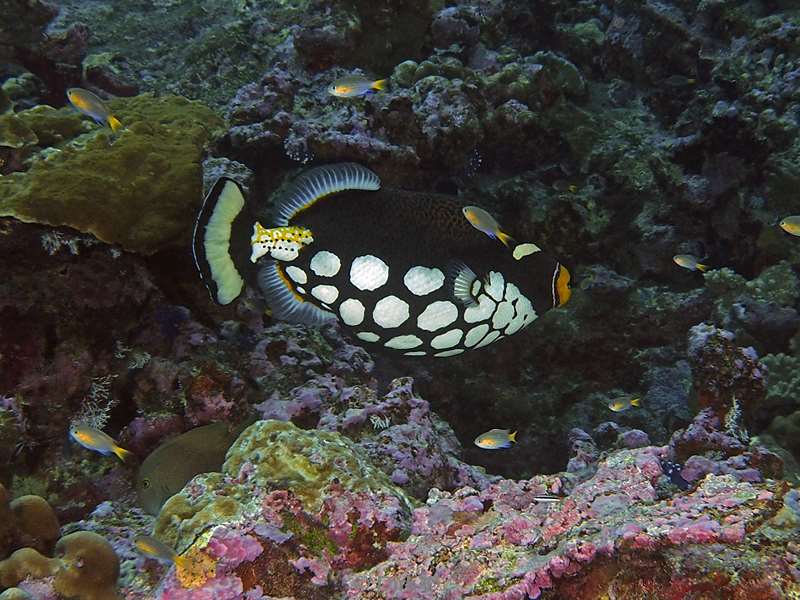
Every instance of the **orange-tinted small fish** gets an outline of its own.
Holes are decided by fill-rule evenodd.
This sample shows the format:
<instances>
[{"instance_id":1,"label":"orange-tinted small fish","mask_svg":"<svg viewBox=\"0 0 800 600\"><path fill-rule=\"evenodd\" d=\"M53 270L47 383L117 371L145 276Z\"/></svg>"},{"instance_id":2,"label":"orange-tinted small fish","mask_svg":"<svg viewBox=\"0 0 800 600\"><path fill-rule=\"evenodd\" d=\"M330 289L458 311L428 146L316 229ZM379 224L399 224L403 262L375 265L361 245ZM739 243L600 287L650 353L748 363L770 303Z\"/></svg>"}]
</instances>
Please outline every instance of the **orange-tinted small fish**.
<instances>
[{"instance_id":1,"label":"orange-tinted small fish","mask_svg":"<svg viewBox=\"0 0 800 600\"><path fill-rule=\"evenodd\" d=\"M127 462L134 458L133 454L127 450L119 446L116 441L107 434L95 428L80 424L72 424L69 431L69 436L86 449L92 450L106 456L114 454L121 460Z\"/></svg>"},{"instance_id":2,"label":"orange-tinted small fish","mask_svg":"<svg viewBox=\"0 0 800 600\"><path fill-rule=\"evenodd\" d=\"M704 272L708 270L709 266L705 264L701 264L695 256L687 254L678 254L673 257L673 261L680 267L693 271L699 271Z\"/></svg>"},{"instance_id":3,"label":"orange-tinted small fish","mask_svg":"<svg viewBox=\"0 0 800 600\"><path fill-rule=\"evenodd\" d=\"M627 410L633 406L640 407L640 398L636 397L623 396L610 400L607 407L614 412L621 412Z\"/></svg>"},{"instance_id":4,"label":"orange-tinted small fish","mask_svg":"<svg viewBox=\"0 0 800 600\"><path fill-rule=\"evenodd\" d=\"M790 216L784 218L780 221L779 225L783 230L792 235L796 236L800 236L800 215L796 215Z\"/></svg>"},{"instance_id":5,"label":"orange-tinted small fish","mask_svg":"<svg viewBox=\"0 0 800 600\"><path fill-rule=\"evenodd\" d=\"M510 247L510 243L514 241L512 237L501 230L499 225L495 218L485 210L476 206L465 206L462 210L465 217L474 228L484 233L493 239L499 239L505 246Z\"/></svg>"},{"instance_id":6,"label":"orange-tinted small fish","mask_svg":"<svg viewBox=\"0 0 800 600\"><path fill-rule=\"evenodd\" d=\"M151 536L137 536L134 541L137 550L144 555L164 562L173 563L179 558L175 550L167 545L163 542Z\"/></svg>"},{"instance_id":7,"label":"orange-tinted small fish","mask_svg":"<svg viewBox=\"0 0 800 600\"><path fill-rule=\"evenodd\" d=\"M327 90L329 94L337 97L355 97L377 92L385 89L387 81L386 79L375 80L371 80L359 75L354 75L341 78L335 81L329 86Z\"/></svg>"},{"instance_id":8,"label":"orange-tinted small fish","mask_svg":"<svg viewBox=\"0 0 800 600\"><path fill-rule=\"evenodd\" d=\"M82 113L89 116L101 125L109 125L114 132L118 131L122 126L121 122L112 114L103 101L96 95L90 91L80 88L71 88L67 90L67 96L71 104Z\"/></svg>"},{"instance_id":9,"label":"orange-tinted small fish","mask_svg":"<svg viewBox=\"0 0 800 600\"><path fill-rule=\"evenodd\" d=\"M511 432L507 429L492 429L478 436L474 441L475 445L484 449L498 449L509 448L512 443L516 443L516 436L517 432Z\"/></svg>"}]
</instances>

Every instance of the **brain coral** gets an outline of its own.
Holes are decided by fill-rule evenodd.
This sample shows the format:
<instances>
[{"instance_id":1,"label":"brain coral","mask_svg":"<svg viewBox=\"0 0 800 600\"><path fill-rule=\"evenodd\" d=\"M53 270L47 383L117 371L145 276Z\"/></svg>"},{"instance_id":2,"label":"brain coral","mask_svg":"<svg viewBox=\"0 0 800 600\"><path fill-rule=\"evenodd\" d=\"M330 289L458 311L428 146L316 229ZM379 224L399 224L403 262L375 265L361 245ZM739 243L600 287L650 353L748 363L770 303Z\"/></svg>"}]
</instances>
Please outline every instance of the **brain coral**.
<instances>
[{"instance_id":1,"label":"brain coral","mask_svg":"<svg viewBox=\"0 0 800 600\"><path fill-rule=\"evenodd\" d=\"M203 148L223 121L204 105L176 96L154 97L148 94L112 102L110 106L126 127L115 137L107 128L96 128L72 143L65 143L34 160L29 170L14 172L0 180L0 216L10 216L26 222L70 227L95 236L105 242L118 244L129 250L150 254L169 244L182 241L189 233L194 209L200 201L202 191L201 164ZM48 129L42 121L50 117L64 121L63 111L32 110L29 127L44 131ZM16 116L25 121L24 112Z\"/></svg>"}]
</instances>

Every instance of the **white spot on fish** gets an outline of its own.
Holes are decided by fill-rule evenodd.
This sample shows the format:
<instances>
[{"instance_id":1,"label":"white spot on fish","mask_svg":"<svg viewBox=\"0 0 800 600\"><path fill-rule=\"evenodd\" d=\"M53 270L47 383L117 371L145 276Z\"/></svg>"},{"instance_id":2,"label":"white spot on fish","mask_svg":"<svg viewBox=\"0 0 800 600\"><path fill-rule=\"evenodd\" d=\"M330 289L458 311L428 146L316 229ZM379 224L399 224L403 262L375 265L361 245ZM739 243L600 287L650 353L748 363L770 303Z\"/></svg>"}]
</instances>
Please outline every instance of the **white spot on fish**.
<instances>
[{"instance_id":1,"label":"white spot on fish","mask_svg":"<svg viewBox=\"0 0 800 600\"><path fill-rule=\"evenodd\" d=\"M339 307L339 312L344 323L350 326L358 325L364 321L365 307L358 299L349 299L342 302Z\"/></svg>"},{"instance_id":2,"label":"white spot on fish","mask_svg":"<svg viewBox=\"0 0 800 600\"><path fill-rule=\"evenodd\" d=\"M454 356L463 353L464 349L460 348L456 349L447 350L434 354L435 357L445 357Z\"/></svg>"},{"instance_id":3,"label":"white spot on fish","mask_svg":"<svg viewBox=\"0 0 800 600\"><path fill-rule=\"evenodd\" d=\"M301 269L295 266L290 266L286 268L286 274L295 282L299 284L303 284L307 283L307 276L305 272Z\"/></svg>"},{"instance_id":4,"label":"white spot on fish","mask_svg":"<svg viewBox=\"0 0 800 600\"><path fill-rule=\"evenodd\" d=\"M409 305L404 301L394 295L383 298L377 302L373 311L373 320L380 326L386 328L391 328L398 327L409 318Z\"/></svg>"},{"instance_id":5,"label":"white spot on fish","mask_svg":"<svg viewBox=\"0 0 800 600\"><path fill-rule=\"evenodd\" d=\"M306 289L301 286L297 286L296 289L298 293L302 295L306 295Z\"/></svg>"},{"instance_id":6,"label":"white spot on fish","mask_svg":"<svg viewBox=\"0 0 800 600\"><path fill-rule=\"evenodd\" d=\"M429 268L421 266L415 266L408 270L404 277L404 283L409 290L414 294L418 296L426 295L440 288L444 283L445 277L442 271L437 268Z\"/></svg>"},{"instance_id":7,"label":"white spot on fish","mask_svg":"<svg viewBox=\"0 0 800 600\"><path fill-rule=\"evenodd\" d=\"M417 317L417 324L419 328L428 331L435 331L451 324L458 318L458 309L454 303L449 301L436 301L427 306L423 312Z\"/></svg>"},{"instance_id":8,"label":"white spot on fish","mask_svg":"<svg viewBox=\"0 0 800 600\"><path fill-rule=\"evenodd\" d=\"M311 294L322 302L329 303L335 302L339 295L339 291L335 286L327 285L318 285L311 289Z\"/></svg>"},{"instance_id":9,"label":"white spot on fish","mask_svg":"<svg viewBox=\"0 0 800 600\"><path fill-rule=\"evenodd\" d=\"M527 326L535 320L538 316L531 303L526 297L522 296L516 301L515 307L517 314L521 316L523 320L523 327Z\"/></svg>"},{"instance_id":10,"label":"white spot on fish","mask_svg":"<svg viewBox=\"0 0 800 600\"><path fill-rule=\"evenodd\" d=\"M310 262L310 268L316 275L324 277L331 277L337 274L341 267L341 262L338 256L328 251L323 250L316 253Z\"/></svg>"},{"instance_id":11,"label":"white spot on fish","mask_svg":"<svg viewBox=\"0 0 800 600\"><path fill-rule=\"evenodd\" d=\"M483 347L493 342L498 339L501 335L499 331L494 330L489 333L480 343L475 346L477 348Z\"/></svg>"},{"instance_id":12,"label":"white spot on fish","mask_svg":"<svg viewBox=\"0 0 800 600\"><path fill-rule=\"evenodd\" d=\"M480 341L486 334L489 330L489 325L484 323L473 328L466 335L464 344L468 347L472 347Z\"/></svg>"},{"instance_id":13,"label":"white spot on fish","mask_svg":"<svg viewBox=\"0 0 800 600\"><path fill-rule=\"evenodd\" d=\"M387 264L379 258L372 255L366 255L355 258L351 264L350 273L350 279L353 285L360 290L365 291L372 291L384 285L388 281L389 268Z\"/></svg>"},{"instance_id":14,"label":"white spot on fish","mask_svg":"<svg viewBox=\"0 0 800 600\"><path fill-rule=\"evenodd\" d=\"M504 287L504 279L501 273L493 271L489 273L489 281L485 291L490 297L499 302L503 299Z\"/></svg>"},{"instance_id":15,"label":"white spot on fish","mask_svg":"<svg viewBox=\"0 0 800 600\"><path fill-rule=\"evenodd\" d=\"M360 332L355 335L360 339L367 342L376 342L380 340L380 336L372 332Z\"/></svg>"},{"instance_id":16,"label":"white spot on fish","mask_svg":"<svg viewBox=\"0 0 800 600\"><path fill-rule=\"evenodd\" d=\"M384 345L389 348L400 349L409 349L417 347L423 343L421 339L414 335L403 335L394 337L386 342Z\"/></svg>"},{"instance_id":17,"label":"white spot on fish","mask_svg":"<svg viewBox=\"0 0 800 600\"><path fill-rule=\"evenodd\" d=\"M464 312L464 320L468 323L473 323L486 320L492 316L496 304L485 294L481 294L478 298L478 305L469 307Z\"/></svg>"},{"instance_id":18,"label":"white spot on fish","mask_svg":"<svg viewBox=\"0 0 800 600\"><path fill-rule=\"evenodd\" d=\"M409 356L425 356L427 353L424 351L413 351L411 352L405 352L404 355Z\"/></svg>"},{"instance_id":19,"label":"white spot on fish","mask_svg":"<svg viewBox=\"0 0 800 600\"><path fill-rule=\"evenodd\" d=\"M504 301L499 304L492 319L492 327L495 329L503 329L508 325L514 315L514 309L511 303L507 301Z\"/></svg>"},{"instance_id":20,"label":"white spot on fish","mask_svg":"<svg viewBox=\"0 0 800 600\"><path fill-rule=\"evenodd\" d=\"M507 283L505 291L505 301L513 302L520 297L521 293L519 289L512 283Z\"/></svg>"},{"instance_id":21,"label":"white spot on fish","mask_svg":"<svg viewBox=\"0 0 800 600\"><path fill-rule=\"evenodd\" d=\"M285 241L276 242L276 246L270 249L270 256L278 261L289 262L297 258L301 245L295 242L288 241L284 240Z\"/></svg>"},{"instance_id":22,"label":"white spot on fish","mask_svg":"<svg viewBox=\"0 0 800 600\"><path fill-rule=\"evenodd\" d=\"M476 279L472 284L471 293L473 297L477 297L481 287L481 283L480 280Z\"/></svg>"},{"instance_id":23,"label":"white spot on fish","mask_svg":"<svg viewBox=\"0 0 800 600\"><path fill-rule=\"evenodd\" d=\"M450 348L456 345L460 342L464 332L460 329L454 329L442 334L441 334L433 338L431 342L431 346L436 349L443 349Z\"/></svg>"}]
</instances>

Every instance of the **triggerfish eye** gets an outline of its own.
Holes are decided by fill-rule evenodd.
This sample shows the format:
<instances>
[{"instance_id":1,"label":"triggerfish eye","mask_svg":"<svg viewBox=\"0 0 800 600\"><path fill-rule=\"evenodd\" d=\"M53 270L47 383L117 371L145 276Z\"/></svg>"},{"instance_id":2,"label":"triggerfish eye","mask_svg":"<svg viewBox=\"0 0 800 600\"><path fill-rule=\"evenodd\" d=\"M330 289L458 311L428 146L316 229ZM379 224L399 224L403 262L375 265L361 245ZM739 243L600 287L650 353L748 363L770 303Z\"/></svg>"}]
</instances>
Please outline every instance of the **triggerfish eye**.
<instances>
[{"instance_id":1,"label":"triggerfish eye","mask_svg":"<svg viewBox=\"0 0 800 600\"><path fill-rule=\"evenodd\" d=\"M553 293L554 307L562 306L568 302L571 296L571 288L570 281L571 277L569 272L563 265L559 264L558 268L555 275L553 283Z\"/></svg>"}]
</instances>

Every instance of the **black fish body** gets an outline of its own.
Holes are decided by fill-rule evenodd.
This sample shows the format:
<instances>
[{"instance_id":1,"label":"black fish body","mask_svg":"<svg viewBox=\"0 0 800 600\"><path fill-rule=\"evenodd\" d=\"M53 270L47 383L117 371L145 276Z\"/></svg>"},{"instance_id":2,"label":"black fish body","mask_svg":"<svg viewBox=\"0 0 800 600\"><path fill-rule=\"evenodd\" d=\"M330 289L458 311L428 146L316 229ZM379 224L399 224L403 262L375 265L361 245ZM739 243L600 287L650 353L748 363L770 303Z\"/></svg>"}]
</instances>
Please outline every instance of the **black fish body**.
<instances>
[{"instance_id":1,"label":"black fish body","mask_svg":"<svg viewBox=\"0 0 800 600\"><path fill-rule=\"evenodd\" d=\"M475 347L481 347L526 327L544 311L567 301L569 273L557 261L532 244L521 244L513 251L471 225L462 212L464 203L451 196L391 190L345 189L325 194L325 183L337 190L336 179L360 182L368 175L344 177L341 170L358 169L378 178L357 165L338 165L314 170L311 177L298 185L303 194L290 200L278 221L279 228L267 230L257 224L251 240L253 251L250 262L256 265L256 279L278 318L315 323L337 318L350 328L359 340L412 355L453 356ZM238 272L247 273L245 256L233 257L242 240L230 241L228 246ZM243 210L236 214L229 229L233 233L245 229L239 221L253 221ZM236 196L235 190L219 191L219 183L208 197ZM196 233L212 230L199 222ZM242 205L238 198L231 205Z\"/></svg>"}]
</instances>

